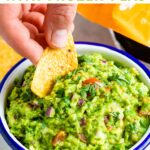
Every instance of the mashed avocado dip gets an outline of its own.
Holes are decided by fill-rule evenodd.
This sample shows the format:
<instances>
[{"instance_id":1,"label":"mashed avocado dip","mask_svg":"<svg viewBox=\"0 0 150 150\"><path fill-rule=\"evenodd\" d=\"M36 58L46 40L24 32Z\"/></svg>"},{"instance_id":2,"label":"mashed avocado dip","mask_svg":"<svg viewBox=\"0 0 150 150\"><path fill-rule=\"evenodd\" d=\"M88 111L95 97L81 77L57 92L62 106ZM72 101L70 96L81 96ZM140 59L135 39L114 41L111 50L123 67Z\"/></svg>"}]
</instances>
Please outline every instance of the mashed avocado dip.
<instances>
[{"instance_id":1,"label":"mashed avocado dip","mask_svg":"<svg viewBox=\"0 0 150 150\"><path fill-rule=\"evenodd\" d=\"M11 133L15 135L17 139L29 149L32 150L96 150L123 150L128 149L136 143L141 138L148 128L150 123L149 112L150 114L150 91L146 85L140 81L139 75L136 69L124 67L118 63L104 59L100 54L86 54L78 57L79 67L65 76L58 78L51 93L44 98L40 98L32 93L30 87L35 69L32 65L27 69L22 80L15 80L14 86L8 98L7 103L6 114L7 120Z\"/></svg>"}]
</instances>

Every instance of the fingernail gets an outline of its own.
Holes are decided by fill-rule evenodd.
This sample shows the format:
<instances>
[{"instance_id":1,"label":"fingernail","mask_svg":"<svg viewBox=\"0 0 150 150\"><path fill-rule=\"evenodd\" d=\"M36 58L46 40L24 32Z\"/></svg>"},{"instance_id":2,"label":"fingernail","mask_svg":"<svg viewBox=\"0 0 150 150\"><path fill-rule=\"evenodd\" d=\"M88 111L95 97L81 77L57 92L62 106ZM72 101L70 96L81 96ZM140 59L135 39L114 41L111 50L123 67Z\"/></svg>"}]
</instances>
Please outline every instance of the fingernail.
<instances>
[{"instance_id":1,"label":"fingernail","mask_svg":"<svg viewBox=\"0 0 150 150\"><path fill-rule=\"evenodd\" d=\"M52 33L52 44L57 47L64 47L67 41L67 37L68 33L67 35L67 30L61 29L62 30L57 30Z\"/></svg>"}]
</instances>

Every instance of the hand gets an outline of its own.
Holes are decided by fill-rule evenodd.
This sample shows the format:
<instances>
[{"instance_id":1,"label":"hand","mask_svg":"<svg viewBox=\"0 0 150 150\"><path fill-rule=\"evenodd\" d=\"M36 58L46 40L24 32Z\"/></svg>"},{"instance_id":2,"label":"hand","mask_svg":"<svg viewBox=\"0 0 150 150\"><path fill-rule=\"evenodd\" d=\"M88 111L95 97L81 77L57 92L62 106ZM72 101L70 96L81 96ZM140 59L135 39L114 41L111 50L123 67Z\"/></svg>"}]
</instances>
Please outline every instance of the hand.
<instances>
[{"instance_id":1,"label":"hand","mask_svg":"<svg viewBox=\"0 0 150 150\"><path fill-rule=\"evenodd\" d=\"M0 6L0 34L12 48L20 54L25 57L29 59L35 64L38 62L42 54L44 48L49 45L49 46L54 48L58 47L59 48L63 47L67 40L67 33L71 31L72 32L74 27L73 22L76 12L76 5L74 4L49 4L51 5L41 4L37 5L33 4L15 4L7 4L3 4L1 5Z\"/></svg>"}]
</instances>

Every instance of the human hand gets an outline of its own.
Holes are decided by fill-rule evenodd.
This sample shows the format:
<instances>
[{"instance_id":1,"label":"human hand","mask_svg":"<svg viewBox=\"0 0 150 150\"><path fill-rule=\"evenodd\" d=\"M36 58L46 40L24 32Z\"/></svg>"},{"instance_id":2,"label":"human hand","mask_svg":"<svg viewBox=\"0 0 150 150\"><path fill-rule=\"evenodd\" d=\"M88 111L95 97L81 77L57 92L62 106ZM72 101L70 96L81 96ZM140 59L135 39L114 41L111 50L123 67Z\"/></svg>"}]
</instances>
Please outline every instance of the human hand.
<instances>
[{"instance_id":1,"label":"human hand","mask_svg":"<svg viewBox=\"0 0 150 150\"><path fill-rule=\"evenodd\" d=\"M74 27L73 22L76 12L76 5L74 4L48 4L50 5L42 4L37 5L35 4L15 4L4 4L0 5L0 34L13 49L21 55L29 59L36 65L41 56L44 48L49 45L49 46L54 48L58 47L59 48L63 47L67 40L67 33L71 31L72 32Z\"/></svg>"}]
</instances>

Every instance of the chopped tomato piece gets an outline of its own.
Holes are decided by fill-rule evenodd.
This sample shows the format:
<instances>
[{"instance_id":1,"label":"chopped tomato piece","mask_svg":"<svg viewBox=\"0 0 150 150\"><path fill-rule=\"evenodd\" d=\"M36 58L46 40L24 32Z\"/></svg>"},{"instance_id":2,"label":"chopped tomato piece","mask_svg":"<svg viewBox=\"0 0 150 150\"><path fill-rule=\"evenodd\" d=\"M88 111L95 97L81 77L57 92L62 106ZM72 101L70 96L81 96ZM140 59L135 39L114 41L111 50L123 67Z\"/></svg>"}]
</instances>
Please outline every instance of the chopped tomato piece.
<instances>
[{"instance_id":1,"label":"chopped tomato piece","mask_svg":"<svg viewBox=\"0 0 150 150\"><path fill-rule=\"evenodd\" d=\"M83 84L93 84L97 82L99 82L99 80L95 78L90 78L88 79L84 81L83 80Z\"/></svg>"},{"instance_id":2,"label":"chopped tomato piece","mask_svg":"<svg viewBox=\"0 0 150 150\"><path fill-rule=\"evenodd\" d=\"M64 140L66 136L66 132L64 131L59 131L53 139L52 141L52 145L55 146L60 142Z\"/></svg>"},{"instance_id":3,"label":"chopped tomato piece","mask_svg":"<svg viewBox=\"0 0 150 150\"><path fill-rule=\"evenodd\" d=\"M141 116L150 116L150 112L145 112L147 111L143 112L145 111L140 111L139 114Z\"/></svg>"}]
</instances>

